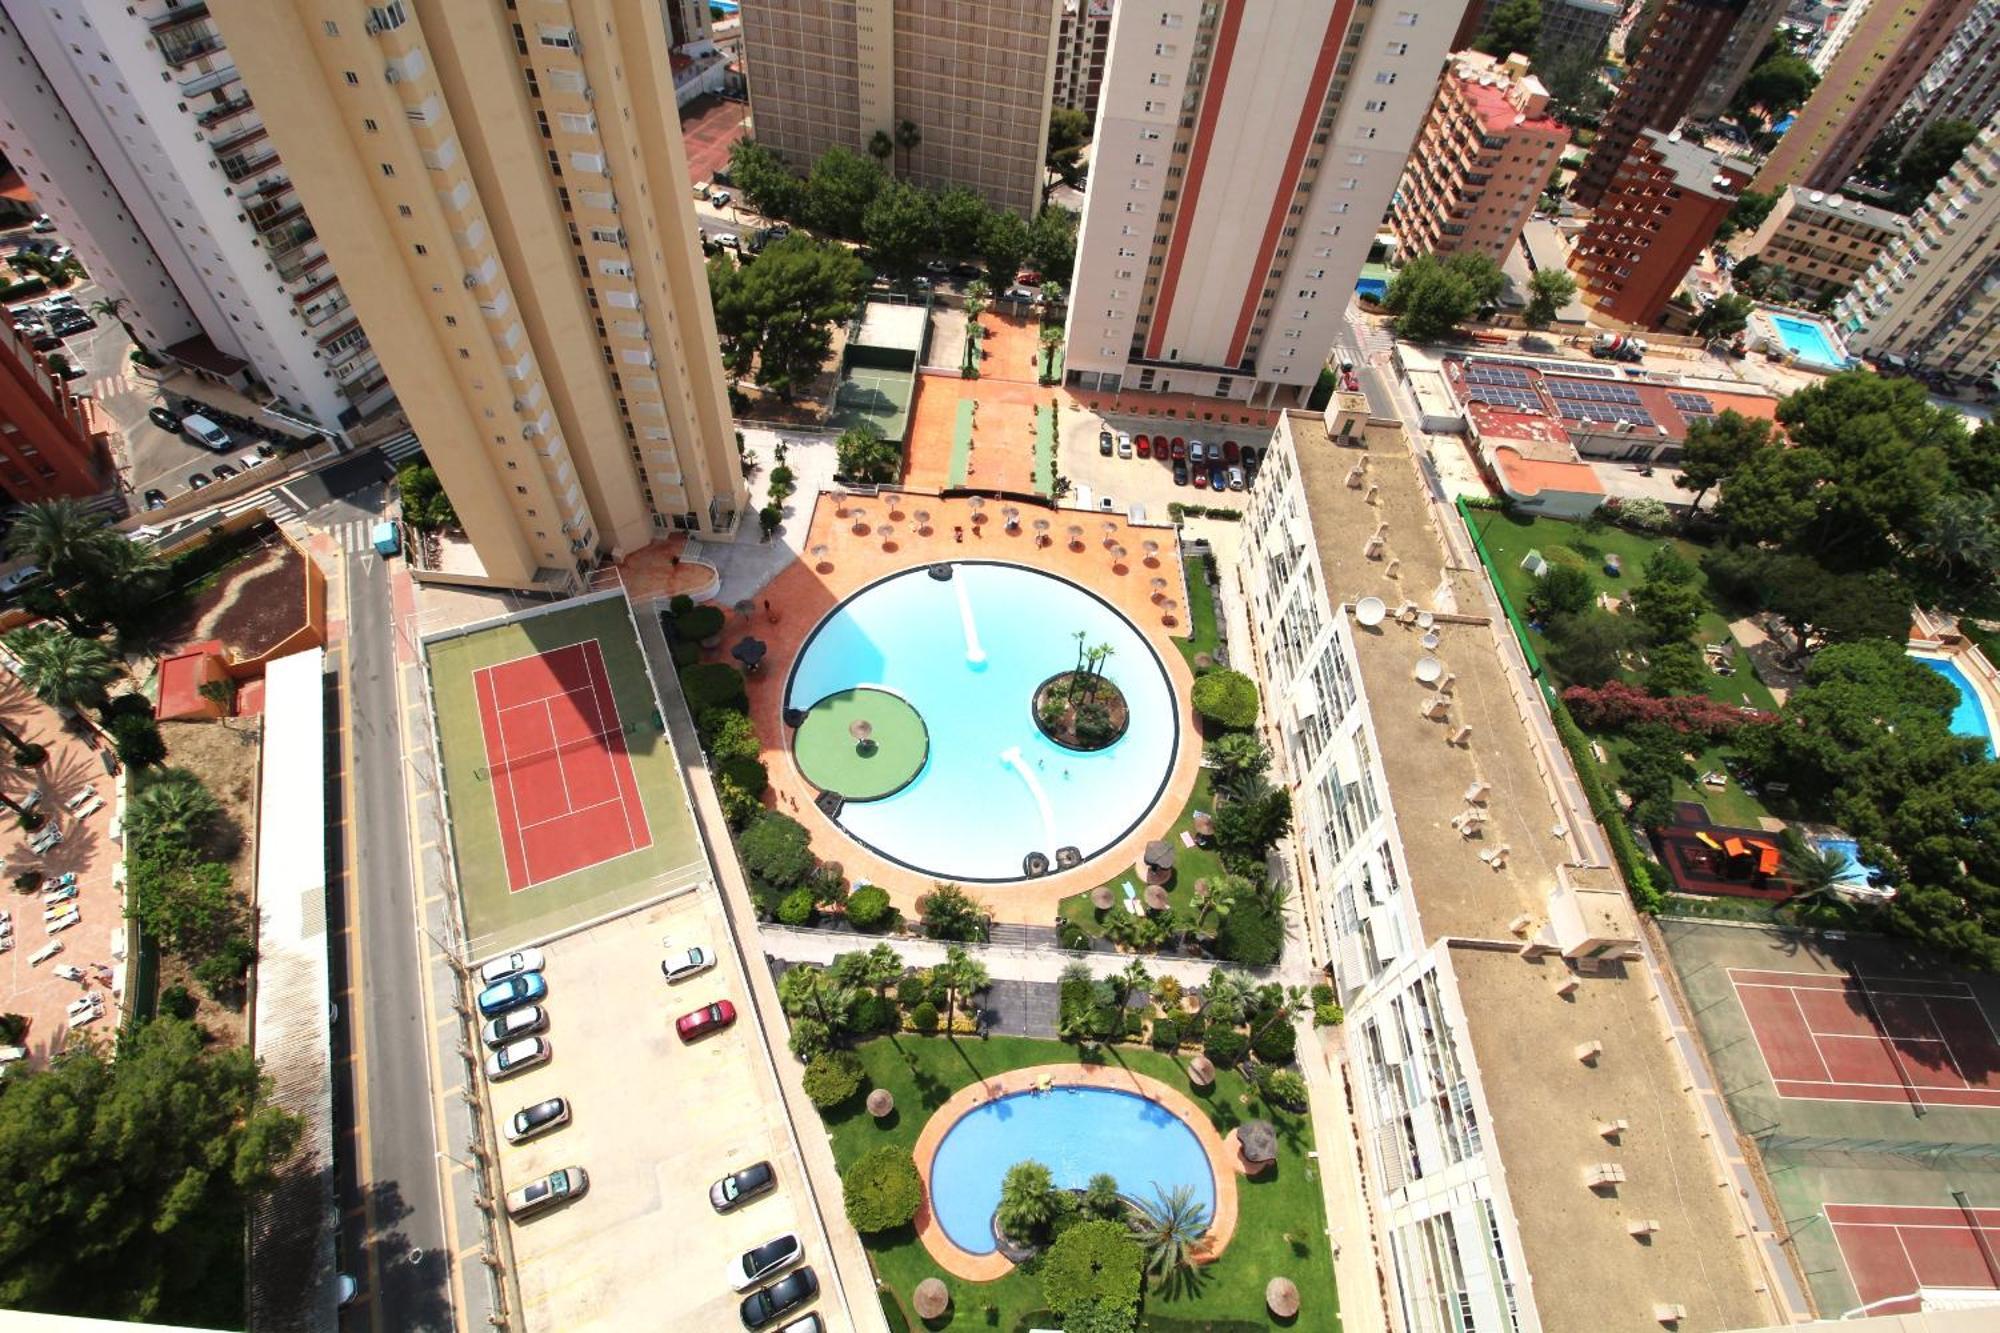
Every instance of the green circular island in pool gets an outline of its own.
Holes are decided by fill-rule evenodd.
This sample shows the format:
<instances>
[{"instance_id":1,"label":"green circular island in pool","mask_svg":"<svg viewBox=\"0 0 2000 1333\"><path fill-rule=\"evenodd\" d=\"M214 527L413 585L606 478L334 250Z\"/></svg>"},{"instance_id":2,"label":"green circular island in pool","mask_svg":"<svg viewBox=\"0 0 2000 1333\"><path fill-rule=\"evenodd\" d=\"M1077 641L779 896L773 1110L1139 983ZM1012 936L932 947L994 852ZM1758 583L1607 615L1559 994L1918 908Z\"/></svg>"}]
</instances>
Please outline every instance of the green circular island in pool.
<instances>
[{"instance_id":1,"label":"green circular island in pool","mask_svg":"<svg viewBox=\"0 0 2000 1333\"><path fill-rule=\"evenodd\" d=\"M905 698L885 688L861 686L832 693L811 706L794 733L794 753L802 773L814 786L852 802L878 800L902 790L920 774L928 758L929 733L923 718Z\"/></svg>"}]
</instances>

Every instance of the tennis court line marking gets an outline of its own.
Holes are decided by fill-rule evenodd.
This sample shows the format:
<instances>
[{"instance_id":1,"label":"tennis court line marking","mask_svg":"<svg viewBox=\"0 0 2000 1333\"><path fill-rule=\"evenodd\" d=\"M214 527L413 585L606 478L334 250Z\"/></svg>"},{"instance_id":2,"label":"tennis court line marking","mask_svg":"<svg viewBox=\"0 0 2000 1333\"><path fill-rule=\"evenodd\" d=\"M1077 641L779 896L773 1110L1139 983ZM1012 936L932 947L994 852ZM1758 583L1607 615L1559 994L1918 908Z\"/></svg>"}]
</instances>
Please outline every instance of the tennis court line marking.
<instances>
[{"instance_id":1,"label":"tennis court line marking","mask_svg":"<svg viewBox=\"0 0 2000 1333\"><path fill-rule=\"evenodd\" d=\"M591 671L592 700L601 738L606 741L604 748L610 765L627 834L628 848L636 851L639 846L638 836L632 825L631 811L625 797L625 784L619 770L618 759L623 744L615 751L608 739L615 734L622 735L622 717L617 716L614 699L613 715L618 725L614 726L607 722L597 686L601 674L603 681L603 694L610 695L610 681L600 652L586 656L586 665ZM632 778L634 800L638 798L636 773L632 771L629 754L624 754L625 770ZM651 842L649 828L647 846Z\"/></svg>"},{"instance_id":2,"label":"tennis court line marking","mask_svg":"<svg viewBox=\"0 0 2000 1333\"><path fill-rule=\"evenodd\" d=\"M624 804L622 793L606 800L587 806L571 808L546 819L522 826L524 830L536 828L581 814L593 812L611 804Z\"/></svg>"},{"instance_id":3,"label":"tennis court line marking","mask_svg":"<svg viewBox=\"0 0 2000 1333\"><path fill-rule=\"evenodd\" d=\"M567 783L565 766L558 749L558 758L555 765L563 791L566 814L572 814L576 812L573 800ZM552 704L547 697L542 701L543 709L549 725L551 737L554 737L555 727Z\"/></svg>"},{"instance_id":4,"label":"tennis court line marking","mask_svg":"<svg viewBox=\"0 0 2000 1333\"><path fill-rule=\"evenodd\" d=\"M1826 1083L1837 1085L1840 1081L1834 1079L1826 1062L1818 1041L1819 1035L1813 1028L1809 1018L1805 1015L1796 989L1788 989L1788 993L1802 1025L1810 1040L1816 1062L1820 1064Z\"/></svg>"},{"instance_id":5,"label":"tennis court line marking","mask_svg":"<svg viewBox=\"0 0 2000 1333\"><path fill-rule=\"evenodd\" d=\"M507 820L502 815L500 790L503 778L506 785L508 806L512 810L514 838L519 850L523 872L530 873L521 821L512 783L512 769L509 765L502 774L494 775L496 779L489 784L492 788L497 828L505 841ZM505 758L505 731L501 723L496 691L491 680L489 667L476 669L472 672L476 703L483 704L484 700L490 700L493 706L494 728L500 742L503 762ZM484 722L482 715L481 736L483 748L486 741ZM503 851L502 873L507 874L506 858ZM508 875L510 892L518 891ZM490 748L487 756L491 773Z\"/></svg>"}]
</instances>

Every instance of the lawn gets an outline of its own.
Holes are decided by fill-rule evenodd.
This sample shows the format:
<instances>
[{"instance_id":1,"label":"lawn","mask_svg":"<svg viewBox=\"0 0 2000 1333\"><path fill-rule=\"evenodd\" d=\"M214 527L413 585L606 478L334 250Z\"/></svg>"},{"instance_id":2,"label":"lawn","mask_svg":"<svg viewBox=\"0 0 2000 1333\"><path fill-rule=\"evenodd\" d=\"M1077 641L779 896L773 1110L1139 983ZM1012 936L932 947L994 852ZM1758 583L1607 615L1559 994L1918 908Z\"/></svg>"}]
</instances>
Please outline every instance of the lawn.
<instances>
[{"instance_id":1,"label":"lawn","mask_svg":"<svg viewBox=\"0 0 2000 1333\"><path fill-rule=\"evenodd\" d=\"M1183 559L1188 595L1188 637L1174 640L1192 668L1200 655L1207 655L1212 660L1220 642L1213 589L1206 578L1204 562L1201 557L1186 555Z\"/></svg>"},{"instance_id":2,"label":"lawn","mask_svg":"<svg viewBox=\"0 0 2000 1333\"><path fill-rule=\"evenodd\" d=\"M1167 886L1170 913L1190 909L1196 880L1203 878L1213 879L1225 873L1219 854L1210 848L1184 846L1180 835L1191 830L1195 811L1214 811L1210 769L1199 769L1194 790L1166 838L1176 857L1173 876ZM1090 890L1061 900L1059 914L1096 938L1105 936L1103 921L1110 913L1099 914L1090 901ZM1143 887L1128 865L1105 882L1113 891L1115 913L1125 911L1116 902L1124 897L1122 885L1130 880L1138 890Z\"/></svg>"},{"instance_id":3,"label":"lawn","mask_svg":"<svg viewBox=\"0 0 2000 1333\"><path fill-rule=\"evenodd\" d=\"M1279 1131L1279 1159L1273 1171L1258 1179L1239 1178L1239 1226L1222 1257L1201 1270L1204 1280L1196 1293L1172 1299L1149 1295L1138 1327L1162 1333L1245 1333L1272 1327L1263 1300L1266 1281L1281 1274L1292 1278L1306 1298L1305 1310L1287 1327L1335 1333L1339 1326L1322 1198L1308 1117L1246 1106L1247 1085L1234 1071L1219 1071L1215 1087L1203 1091L1188 1083L1179 1060L1150 1050L1114 1046L1101 1057L1188 1093L1224 1135L1246 1118L1268 1118ZM885 1142L911 1148L930 1113L963 1085L1010 1069L1078 1059L1077 1048L1058 1042L1004 1037L976 1040L895 1036L865 1042L858 1050L873 1086L889 1089L899 1109L879 1127L856 1100L851 1109L835 1113L827 1123L836 1157L842 1164ZM1021 1331L1055 1325L1042 1306L1039 1280L1018 1271L991 1283L974 1284L946 1275L933 1263L912 1228L865 1238L879 1277L907 1304L917 1284L928 1277L944 1278L954 1297L949 1316L929 1329Z\"/></svg>"}]
</instances>

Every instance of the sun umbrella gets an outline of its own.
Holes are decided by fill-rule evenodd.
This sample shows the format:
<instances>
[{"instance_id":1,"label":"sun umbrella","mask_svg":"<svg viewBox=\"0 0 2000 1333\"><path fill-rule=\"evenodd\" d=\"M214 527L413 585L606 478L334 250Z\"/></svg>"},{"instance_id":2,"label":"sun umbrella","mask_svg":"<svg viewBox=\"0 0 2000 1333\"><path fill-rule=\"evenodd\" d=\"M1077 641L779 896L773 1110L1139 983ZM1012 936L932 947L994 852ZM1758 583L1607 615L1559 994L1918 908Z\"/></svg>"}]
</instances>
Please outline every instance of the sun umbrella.
<instances>
[{"instance_id":1,"label":"sun umbrella","mask_svg":"<svg viewBox=\"0 0 2000 1333\"><path fill-rule=\"evenodd\" d=\"M883 1119L892 1114L895 1108L893 1095L886 1089L876 1088L869 1093L866 1102L866 1107L871 1116L877 1119Z\"/></svg>"},{"instance_id":2,"label":"sun umbrella","mask_svg":"<svg viewBox=\"0 0 2000 1333\"><path fill-rule=\"evenodd\" d=\"M1213 816L1207 812L1196 812L1192 821L1193 831L1200 837L1206 838L1212 836L1214 832Z\"/></svg>"},{"instance_id":3,"label":"sun umbrella","mask_svg":"<svg viewBox=\"0 0 2000 1333\"><path fill-rule=\"evenodd\" d=\"M1205 1055L1196 1055L1188 1064L1187 1073L1191 1083L1199 1087L1206 1087L1213 1084L1215 1071L1212 1063Z\"/></svg>"},{"instance_id":4,"label":"sun umbrella","mask_svg":"<svg viewBox=\"0 0 2000 1333\"><path fill-rule=\"evenodd\" d=\"M913 512L913 516L919 528L919 535L928 535L930 528L931 514L926 510L919 509Z\"/></svg>"},{"instance_id":5,"label":"sun umbrella","mask_svg":"<svg viewBox=\"0 0 2000 1333\"><path fill-rule=\"evenodd\" d=\"M1169 900L1165 890L1160 884L1150 884L1145 890L1143 896L1146 907L1152 911L1166 911L1169 906Z\"/></svg>"},{"instance_id":6,"label":"sun umbrella","mask_svg":"<svg viewBox=\"0 0 2000 1333\"><path fill-rule=\"evenodd\" d=\"M1142 549L1146 558L1151 559L1158 554L1160 547L1158 542L1150 539L1142 542Z\"/></svg>"},{"instance_id":7,"label":"sun umbrella","mask_svg":"<svg viewBox=\"0 0 2000 1333\"><path fill-rule=\"evenodd\" d=\"M752 635L739 641L731 650L731 655L743 664L746 671L756 671L767 651L767 645Z\"/></svg>"},{"instance_id":8,"label":"sun umbrella","mask_svg":"<svg viewBox=\"0 0 2000 1333\"><path fill-rule=\"evenodd\" d=\"M1163 840L1155 840L1148 843L1144 851L1144 863L1151 869L1159 871L1171 871L1175 862L1175 855L1171 844Z\"/></svg>"},{"instance_id":9,"label":"sun umbrella","mask_svg":"<svg viewBox=\"0 0 2000 1333\"><path fill-rule=\"evenodd\" d=\"M885 549L892 545L892 539L894 532L893 526L889 524L880 524L877 530L882 539Z\"/></svg>"},{"instance_id":10,"label":"sun umbrella","mask_svg":"<svg viewBox=\"0 0 2000 1333\"><path fill-rule=\"evenodd\" d=\"M1003 519L1006 527L1011 529L1019 526L1020 509L1015 506L1007 506L1002 509Z\"/></svg>"},{"instance_id":11,"label":"sun umbrella","mask_svg":"<svg viewBox=\"0 0 2000 1333\"><path fill-rule=\"evenodd\" d=\"M1109 886L1100 885L1092 891L1091 896L1092 906L1099 911L1109 910L1113 902L1113 894Z\"/></svg>"},{"instance_id":12,"label":"sun umbrella","mask_svg":"<svg viewBox=\"0 0 2000 1333\"><path fill-rule=\"evenodd\" d=\"M1162 577L1155 577L1149 580L1153 599L1156 603L1161 600L1168 585L1168 581Z\"/></svg>"},{"instance_id":13,"label":"sun umbrella","mask_svg":"<svg viewBox=\"0 0 2000 1333\"><path fill-rule=\"evenodd\" d=\"M950 1306L950 1294L943 1280L932 1277L919 1283L913 1294L913 1305L919 1317L927 1321L940 1318Z\"/></svg>"},{"instance_id":14,"label":"sun umbrella","mask_svg":"<svg viewBox=\"0 0 2000 1333\"><path fill-rule=\"evenodd\" d=\"M850 724L848 729L852 738L858 742L865 742L872 737L872 723L865 719L857 719Z\"/></svg>"},{"instance_id":15,"label":"sun umbrella","mask_svg":"<svg viewBox=\"0 0 2000 1333\"><path fill-rule=\"evenodd\" d=\"M834 505L836 517L846 517L846 508L849 497L844 491L835 490L829 493Z\"/></svg>"},{"instance_id":16,"label":"sun umbrella","mask_svg":"<svg viewBox=\"0 0 2000 1333\"><path fill-rule=\"evenodd\" d=\"M1254 1120L1245 1123L1238 1128L1237 1135L1239 1150L1246 1163L1261 1165L1275 1161L1277 1142L1275 1128L1268 1121Z\"/></svg>"},{"instance_id":17,"label":"sun umbrella","mask_svg":"<svg viewBox=\"0 0 2000 1333\"><path fill-rule=\"evenodd\" d=\"M1300 1294L1295 1284L1289 1279L1282 1277L1273 1277L1267 1285L1266 1292L1267 1307L1276 1318L1289 1319L1297 1315L1300 1308Z\"/></svg>"},{"instance_id":18,"label":"sun umbrella","mask_svg":"<svg viewBox=\"0 0 2000 1333\"><path fill-rule=\"evenodd\" d=\"M1046 535L1051 525L1049 520L1042 518L1033 519L1033 526L1037 534L1037 544L1045 544L1048 539Z\"/></svg>"}]
</instances>

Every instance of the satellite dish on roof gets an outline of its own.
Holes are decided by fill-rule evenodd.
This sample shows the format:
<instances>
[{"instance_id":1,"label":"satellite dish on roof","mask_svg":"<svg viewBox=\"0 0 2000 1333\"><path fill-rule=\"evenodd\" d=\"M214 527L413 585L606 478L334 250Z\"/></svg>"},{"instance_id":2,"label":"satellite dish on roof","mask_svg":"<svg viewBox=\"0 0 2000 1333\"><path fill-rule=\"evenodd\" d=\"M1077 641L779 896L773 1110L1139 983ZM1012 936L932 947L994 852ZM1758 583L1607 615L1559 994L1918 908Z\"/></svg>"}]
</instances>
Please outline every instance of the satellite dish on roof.
<instances>
[{"instance_id":1,"label":"satellite dish on roof","mask_svg":"<svg viewBox=\"0 0 2000 1333\"><path fill-rule=\"evenodd\" d=\"M1815 203L1821 202L1826 197L1821 191L1812 191L1808 196L1810 202Z\"/></svg>"},{"instance_id":2,"label":"satellite dish on roof","mask_svg":"<svg viewBox=\"0 0 2000 1333\"><path fill-rule=\"evenodd\" d=\"M1416 665L1414 675L1419 682L1427 684L1434 683L1440 679L1443 673L1443 664L1437 658L1427 655L1420 658Z\"/></svg>"},{"instance_id":3,"label":"satellite dish on roof","mask_svg":"<svg viewBox=\"0 0 2000 1333\"><path fill-rule=\"evenodd\" d=\"M1386 617L1386 605L1382 599L1373 595L1363 597L1356 603L1354 611L1356 620L1363 626L1372 627L1380 625Z\"/></svg>"}]
</instances>

